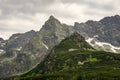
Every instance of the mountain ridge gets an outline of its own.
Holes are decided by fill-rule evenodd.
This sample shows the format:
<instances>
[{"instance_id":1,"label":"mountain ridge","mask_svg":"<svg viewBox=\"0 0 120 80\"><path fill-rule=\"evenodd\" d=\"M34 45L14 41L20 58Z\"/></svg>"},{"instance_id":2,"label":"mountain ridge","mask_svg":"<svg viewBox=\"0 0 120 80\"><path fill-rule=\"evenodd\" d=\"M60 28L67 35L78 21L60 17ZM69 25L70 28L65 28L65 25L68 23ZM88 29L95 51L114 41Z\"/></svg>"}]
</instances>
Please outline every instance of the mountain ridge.
<instances>
[{"instance_id":1,"label":"mountain ridge","mask_svg":"<svg viewBox=\"0 0 120 80\"><path fill-rule=\"evenodd\" d=\"M75 26L75 31L77 32L86 38L86 40L91 39L92 39L89 43L93 45L93 47L106 48L102 50L108 51L108 49L108 47L113 49L114 50L109 50L109 51L114 52L115 52L119 53L119 49L115 48L113 48L109 45L113 45L112 46L120 48L120 42L119 38L120 40L119 36L120 37L119 33L120 35L119 31L120 23L119 25L120 16L116 15L115 16L107 17L104 18L99 21L94 21L90 20L85 23L75 23L74 28ZM101 45L97 44L98 43L102 43L101 44L107 43L105 45ZM96 44L92 44L94 43L96 42L97 43Z\"/></svg>"},{"instance_id":2,"label":"mountain ridge","mask_svg":"<svg viewBox=\"0 0 120 80\"><path fill-rule=\"evenodd\" d=\"M14 48L14 46L8 47L7 51L8 50L10 51L3 53L4 54L0 56L2 58L4 58L4 62L6 63L3 63L3 60L1 60L2 64L0 66L1 74L0 72L0 77L8 77L16 74L17 73L25 72L26 71L30 69L42 61L45 57L46 56L47 56L53 47L61 42L61 40L65 39L68 36L73 32L68 30L70 29L71 31L72 27L73 26L68 26L61 23L56 19L52 16L45 22L45 23L40 30L41 31L36 32L32 31L30 31L32 34L33 36L31 36L31 34L26 35L29 37L25 37L24 35L25 35L30 32L27 32L25 34L17 34L13 35L12 39L8 40L7 41L5 44L8 45L8 43L12 45L13 45L14 42L15 46ZM16 37L18 37L18 38L13 38L17 36L16 35L20 35ZM23 37L22 39L21 36L22 35L23 35ZM20 41L23 43L22 45L20 42ZM27 39L27 38L29 38L28 42ZM21 40L19 40L19 38L20 37ZM11 60L8 62L6 61ZM34 36L33 33L35 34ZM9 66L4 66L7 65ZM19 66L20 65L22 66ZM14 68L11 68L12 67ZM9 70L10 69L12 70Z\"/></svg>"},{"instance_id":3,"label":"mountain ridge","mask_svg":"<svg viewBox=\"0 0 120 80\"><path fill-rule=\"evenodd\" d=\"M0 50L1 48L0 55L0 68L1 74L0 72L0 77L6 77L14 75L18 73L22 73L27 71L32 68L39 63L44 60L44 59L54 47L54 46L58 45L61 41L68 37L72 34L76 32L80 34L81 36L85 37L85 40L93 47L98 50L102 50L111 52L115 52L120 53L120 50L118 46L120 45L120 43L119 36L120 38L119 31L119 27L120 25L116 23L108 22L110 23L106 25L108 25L112 24L112 26L108 26L104 25L99 21L89 21L85 23L80 23L76 22L74 26L70 26L62 23L53 16L50 16L49 18L38 32L34 31L27 32L24 34L15 34L8 40L4 40L1 42L0 43ZM118 16L114 16L112 18L114 18L115 17L115 21L117 17L118 21L119 20ZM109 20L105 18L104 22L105 21L107 20ZM111 44L106 44L106 43L110 43ZM112 44L113 46L109 45ZM72 48L70 51L73 50ZM105 44L102 43L104 42ZM113 47L116 46L118 47ZM26 33L27 35L26 37ZM16 38L17 37L19 38ZM103 45L100 45L101 44ZM103 49L104 48L106 49Z\"/></svg>"},{"instance_id":4,"label":"mountain ridge","mask_svg":"<svg viewBox=\"0 0 120 80\"><path fill-rule=\"evenodd\" d=\"M101 51L97 51L85 41L84 37L83 37L79 34L75 32L70 36L60 42L60 44L56 45L51 51L48 56L47 55L44 61L39 64L34 68L26 73L22 75L16 76L10 79L15 79L26 80L30 79L43 80L63 80L90 80L94 79L101 80L118 79L116 80L120 79L120 75L118 74L120 71L119 66L120 62L120 54L116 54L108 52Z\"/></svg>"}]
</instances>

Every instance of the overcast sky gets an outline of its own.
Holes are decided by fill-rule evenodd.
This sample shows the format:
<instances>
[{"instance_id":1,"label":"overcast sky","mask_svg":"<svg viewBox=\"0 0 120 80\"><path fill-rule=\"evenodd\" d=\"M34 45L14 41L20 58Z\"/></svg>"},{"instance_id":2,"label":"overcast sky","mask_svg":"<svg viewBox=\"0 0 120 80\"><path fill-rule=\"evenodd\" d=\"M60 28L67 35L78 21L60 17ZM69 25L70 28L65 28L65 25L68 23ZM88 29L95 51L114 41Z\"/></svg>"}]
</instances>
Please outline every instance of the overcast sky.
<instances>
[{"instance_id":1,"label":"overcast sky","mask_svg":"<svg viewBox=\"0 0 120 80\"><path fill-rule=\"evenodd\" d=\"M74 25L74 22L84 22L88 20L99 20L104 17L107 16L112 16L117 14L120 15L120 0L0 0L0 37L7 38L14 33L23 32L24 32L28 31L32 29L37 30L39 30L47 19L48 19L50 15L52 15L58 19L63 23L70 24L70 25Z\"/></svg>"}]
</instances>

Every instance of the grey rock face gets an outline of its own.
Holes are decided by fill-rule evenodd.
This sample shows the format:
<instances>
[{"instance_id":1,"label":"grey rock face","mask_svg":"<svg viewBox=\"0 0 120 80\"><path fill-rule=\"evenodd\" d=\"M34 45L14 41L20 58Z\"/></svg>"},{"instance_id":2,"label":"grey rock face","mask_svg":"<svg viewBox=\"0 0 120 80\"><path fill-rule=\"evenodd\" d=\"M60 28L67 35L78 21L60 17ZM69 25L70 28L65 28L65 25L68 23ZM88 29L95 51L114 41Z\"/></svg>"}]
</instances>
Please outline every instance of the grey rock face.
<instances>
[{"instance_id":1,"label":"grey rock face","mask_svg":"<svg viewBox=\"0 0 120 80\"><path fill-rule=\"evenodd\" d=\"M5 39L1 38L0 37L0 41L3 41Z\"/></svg>"},{"instance_id":2,"label":"grey rock face","mask_svg":"<svg viewBox=\"0 0 120 80\"><path fill-rule=\"evenodd\" d=\"M82 35L82 36L86 38L86 39L92 46L98 50L102 50L110 52L120 53L120 16L116 15L111 17L106 17L99 21L94 21L90 20L85 23L75 23L74 27L75 31Z\"/></svg>"},{"instance_id":3,"label":"grey rock face","mask_svg":"<svg viewBox=\"0 0 120 80\"><path fill-rule=\"evenodd\" d=\"M74 32L73 27L74 26L69 26L61 23L56 19L52 16L45 22L45 23L41 29L37 34L37 35L32 38L28 44L24 47L23 52L23 53L28 54L29 52L29 58L34 62L29 63L30 67L30 68L37 64L39 64L43 59L44 61L44 59L50 52L53 47L58 44L64 39L69 36Z\"/></svg>"},{"instance_id":4,"label":"grey rock face","mask_svg":"<svg viewBox=\"0 0 120 80\"><path fill-rule=\"evenodd\" d=\"M3 49L5 44L5 40L2 38L0 38L0 49Z\"/></svg>"},{"instance_id":5,"label":"grey rock face","mask_svg":"<svg viewBox=\"0 0 120 80\"><path fill-rule=\"evenodd\" d=\"M88 21L85 23L80 23L82 24L76 23L75 24L75 31L76 31L78 32L86 38L89 38L87 37L91 38L95 37L96 39L102 42L106 42L111 44L115 46L119 46L120 48L120 16L116 15L117 16L107 17L105 18L97 22L98 21Z\"/></svg>"},{"instance_id":6,"label":"grey rock face","mask_svg":"<svg viewBox=\"0 0 120 80\"><path fill-rule=\"evenodd\" d=\"M74 31L73 26L69 26L65 24L60 23L59 21L52 16L50 16L50 17L45 23L39 32L37 32L31 31L24 34L14 34L8 41L7 39L6 46L6 54L0 56L5 59L3 60L1 60L0 71L0 77L6 77L10 76L15 75L18 73L24 72L27 71L35 66L43 60L49 53L53 47L61 42L61 40L62 40L71 35Z\"/></svg>"},{"instance_id":7,"label":"grey rock face","mask_svg":"<svg viewBox=\"0 0 120 80\"><path fill-rule=\"evenodd\" d=\"M36 32L32 30L23 34L13 34L8 40L0 42L0 50L1 48L0 53L0 77L4 77L9 76L14 74L12 73L16 74L14 73L19 72L27 68L28 67L24 67L23 65L23 62L27 64L25 65L29 64L25 62L27 61L26 59L28 59L28 57L20 52L20 51L24 45L25 46L32 38L32 37L36 35ZM23 58L27 58L25 59Z\"/></svg>"},{"instance_id":8,"label":"grey rock face","mask_svg":"<svg viewBox=\"0 0 120 80\"><path fill-rule=\"evenodd\" d=\"M57 20L57 19L52 16L48 19L42 27L40 31L37 32L33 31L27 32L23 34L15 34L11 36L8 40L0 42L0 77L7 77L22 73L31 69L32 68L33 68L43 60L50 52L52 48L58 44L64 39L69 36L73 33L76 32L78 33L87 39L90 38L94 38L96 42L97 41L110 43L115 46L120 46L120 16L117 15L112 17L107 17L99 21L94 21L90 20L85 23L75 23L74 27L69 25L63 24Z\"/></svg>"},{"instance_id":9,"label":"grey rock face","mask_svg":"<svg viewBox=\"0 0 120 80\"><path fill-rule=\"evenodd\" d=\"M50 47L57 44L62 40L68 36L70 36L70 34L74 32L73 27L74 26L69 26L65 24L62 24L56 19L52 16L50 16L49 20L45 22L45 26L44 24L43 26L39 33L42 40L48 47Z\"/></svg>"},{"instance_id":10,"label":"grey rock face","mask_svg":"<svg viewBox=\"0 0 120 80\"><path fill-rule=\"evenodd\" d=\"M33 30L30 31L23 34L13 34L7 42L6 44L6 48L7 50L13 48L18 48L23 46L28 43L33 36L35 36L36 32Z\"/></svg>"},{"instance_id":11,"label":"grey rock face","mask_svg":"<svg viewBox=\"0 0 120 80\"><path fill-rule=\"evenodd\" d=\"M112 44L112 45L119 46L120 48L120 16L118 15L114 15L116 16L108 17L107 17L99 21L105 26L104 28L104 32L105 36L104 37L103 36L104 40L99 39L102 41L105 41L106 43L106 41ZM107 36L108 36L108 37L107 38Z\"/></svg>"}]
</instances>

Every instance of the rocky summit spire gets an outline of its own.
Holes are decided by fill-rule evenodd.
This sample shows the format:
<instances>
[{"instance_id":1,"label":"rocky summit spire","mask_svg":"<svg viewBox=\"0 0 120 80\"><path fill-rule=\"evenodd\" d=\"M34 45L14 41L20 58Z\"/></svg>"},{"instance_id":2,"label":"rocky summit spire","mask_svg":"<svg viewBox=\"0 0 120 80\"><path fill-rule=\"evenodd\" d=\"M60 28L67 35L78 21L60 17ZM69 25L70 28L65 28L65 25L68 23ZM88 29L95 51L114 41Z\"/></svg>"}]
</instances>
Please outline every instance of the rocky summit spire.
<instances>
[{"instance_id":1,"label":"rocky summit spire","mask_svg":"<svg viewBox=\"0 0 120 80\"><path fill-rule=\"evenodd\" d=\"M0 37L0 41L3 41L5 39L1 38Z\"/></svg>"},{"instance_id":2,"label":"rocky summit spire","mask_svg":"<svg viewBox=\"0 0 120 80\"><path fill-rule=\"evenodd\" d=\"M53 16L50 16L49 18L42 27L40 31L43 30L47 30L51 31L58 27L61 27L62 25L60 21Z\"/></svg>"},{"instance_id":3,"label":"rocky summit spire","mask_svg":"<svg viewBox=\"0 0 120 80\"><path fill-rule=\"evenodd\" d=\"M54 19L56 18L52 15L48 18L52 20L53 19Z\"/></svg>"},{"instance_id":4,"label":"rocky summit spire","mask_svg":"<svg viewBox=\"0 0 120 80\"><path fill-rule=\"evenodd\" d=\"M48 20L47 20L45 24L56 24L61 22L53 16L51 15Z\"/></svg>"},{"instance_id":5,"label":"rocky summit spire","mask_svg":"<svg viewBox=\"0 0 120 80\"><path fill-rule=\"evenodd\" d=\"M115 16L106 17L100 20L100 22L104 24L105 25L110 25L108 24L112 25L110 24L116 24L120 25L120 16L119 15L115 15Z\"/></svg>"}]
</instances>

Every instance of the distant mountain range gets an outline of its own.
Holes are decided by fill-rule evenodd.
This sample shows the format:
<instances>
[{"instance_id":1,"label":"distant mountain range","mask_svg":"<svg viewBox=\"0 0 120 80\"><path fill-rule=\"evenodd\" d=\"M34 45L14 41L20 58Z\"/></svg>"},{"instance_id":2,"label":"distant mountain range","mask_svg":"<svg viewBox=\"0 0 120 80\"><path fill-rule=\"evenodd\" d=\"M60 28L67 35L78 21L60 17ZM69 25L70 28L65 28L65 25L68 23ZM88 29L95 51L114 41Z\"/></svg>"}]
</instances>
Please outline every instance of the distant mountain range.
<instances>
[{"instance_id":1,"label":"distant mountain range","mask_svg":"<svg viewBox=\"0 0 120 80\"><path fill-rule=\"evenodd\" d=\"M61 41L72 35L72 34L77 32L79 34L85 38L85 39L94 49L99 50L117 53L120 53L120 16L118 15L114 15L116 16L106 17L99 21L94 21L90 20L85 23L78 23L76 22L74 26L67 25L62 23L52 16L47 20L40 30L40 31L35 32L37 31L32 30L28 32L24 33L13 34L8 40L2 40L4 39L0 38L0 77L8 77L13 76L17 74L18 75L25 73L35 67L43 61L50 53L52 49L56 46L61 43ZM70 49L73 50L75 49Z\"/></svg>"},{"instance_id":2,"label":"distant mountain range","mask_svg":"<svg viewBox=\"0 0 120 80\"><path fill-rule=\"evenodd\" d=\"M27 72L23 74L14 76L7 79L18 80L119 80L120 78L120 74L119 76L120 70L120 54L118 54L102 51L98 51L96 50L92 47L85 41L84 37L83 37L79 34L75 32L70 36L60 42L60 44L56 45L51 51L48 56L46 56L44 60L35 67Z\"/></svg>"},{"instance_id":3,"label":"distant mountain range","mask_svg":"<svg viewBox=\"0 0 120 80\"><path fill-rule=\"evenodd\" d=\"M99 21L94 21L90 20L85 23L75 23L74 28L75 26L75 31L79 33L86 38L86 42L87 40L91 45L97 49L99 48L100 49L107 51L118 53L120 53L120 31L119 33L120 29L120 16L118 15L114 15L116 16L106 17L104 18Z\"/></svg>"}]
</instances>

